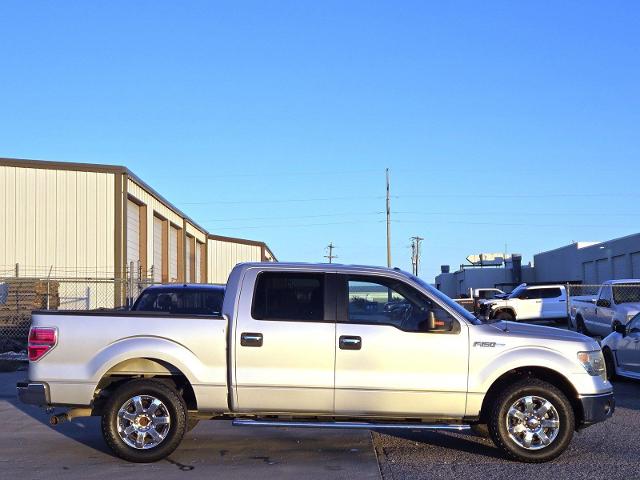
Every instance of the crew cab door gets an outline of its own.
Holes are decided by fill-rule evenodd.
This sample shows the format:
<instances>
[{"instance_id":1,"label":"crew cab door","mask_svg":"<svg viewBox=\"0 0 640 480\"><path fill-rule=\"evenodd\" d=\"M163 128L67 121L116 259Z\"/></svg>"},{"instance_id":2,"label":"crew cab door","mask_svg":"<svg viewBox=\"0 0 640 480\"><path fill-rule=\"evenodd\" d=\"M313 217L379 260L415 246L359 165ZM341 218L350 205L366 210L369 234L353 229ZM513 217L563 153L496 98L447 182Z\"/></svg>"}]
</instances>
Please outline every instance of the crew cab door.
<instances>
[{"instance_id":1,"label":"crew cab door","mask_svg":"<svg viewBox=\"0 0 640 480\"><path fill-rule=\"evenodd\" d=\"M233 381L238 412L289 412L332 413L334 405L335 325L335 295L329 292L327 274L321 273L289 271L259 271L250 268L245 275L233 335L235 362L231 367L235 375Z\"/></svg>"},{"instance_id":2,"label":"crew cab door","mask_svg":"<svg viewBox=\"0 0 640 480\"><path fill-rule=\"evenodd\" d=\"M539 289L528 288L519 295L517 299L509 300L509 302L513 302L516 312L516 316L517 320L537 319L542 317L542 300Z\"/></svg>"},{"instance_id":3,"label":"crew cab door","mask_svg":"<svg viewBox=\"0 0 640 480\"><path fill-rule=\"evenodd\" d=\"M538 289L542 302L542 318L559 318L566 317L567 315L566 297L562 288L558 287L550 287L548 288L544 288Z\"/></svg>"},{"instance_id":4,"label":"crew cab door","mask_svg":"<svg viewBox=\"0 0 640 480\"><path fill-rule=\"evenodd\" d=\"M608 284L602 286L601 290L594 309L594 315L590 318L591 326L587 320L587 328L591 328L593 332L605 336L611 333L611 327L614 311L612 291L612 286Z\"/></svg>"},{"instance_id":5,"label":"crew cab door","mask_svg":"<svg viewBox=\"0 0 640 480\"><path fill-rule=\"evenodd\" d=\"M335 409L336 414L403 416L441 416L462 417L465 413L468 367L468 327L456 319L437 303L403 281L375 276L352 276L340 275L336 334Z\"/></svg>"}]
</instances>

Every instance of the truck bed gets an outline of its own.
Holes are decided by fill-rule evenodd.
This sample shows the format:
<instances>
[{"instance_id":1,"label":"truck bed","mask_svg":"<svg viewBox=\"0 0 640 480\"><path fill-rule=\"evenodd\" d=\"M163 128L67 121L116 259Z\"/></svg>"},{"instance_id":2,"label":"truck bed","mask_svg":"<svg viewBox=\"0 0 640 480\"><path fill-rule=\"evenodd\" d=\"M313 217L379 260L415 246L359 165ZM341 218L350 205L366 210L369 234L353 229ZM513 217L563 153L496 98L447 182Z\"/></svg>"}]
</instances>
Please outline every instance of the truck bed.
<instances>
[{"instance_id":1,"label":"truck bed","mask_svg":"<svg viewBox=\"0 0 640 480\"><path fill-rule=\"evenodd\" d=\"M155 313L134 312L84 311L36 311L32 317L32 326L55 327L57 331L57 345L45 355L45 361L31 362L29 375L31 381L46 381L49 387L49 395L52 404L78 404L78 399L84 399L79 405L89 405L93 398L96 387L106 374L125 374L132 358L157 370L175 374L176 369L189 380L193 388L200 410L227 411L227 362L226 357L227 321L224 317L164 315Z\"/></svg>"}]
</instances>

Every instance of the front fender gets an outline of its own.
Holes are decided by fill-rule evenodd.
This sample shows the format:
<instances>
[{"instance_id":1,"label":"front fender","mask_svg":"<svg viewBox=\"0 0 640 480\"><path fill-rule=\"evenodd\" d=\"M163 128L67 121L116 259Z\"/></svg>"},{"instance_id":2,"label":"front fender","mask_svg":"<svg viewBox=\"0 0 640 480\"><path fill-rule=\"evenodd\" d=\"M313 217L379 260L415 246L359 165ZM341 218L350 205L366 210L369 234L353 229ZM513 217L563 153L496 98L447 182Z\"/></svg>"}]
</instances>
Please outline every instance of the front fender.
<instances>
[{"instance_id":1,"label":"front fender","mask_svg":"<svg viewBox=\"0 0 640 480\"><path fill-rule=\"evenodd\" d=\"M486 393L494 382L504 374L514 369L528 367L540 367L552 370L566 378L569 382L573 384L570 377L574 375L588 375L584 369L576 362L571 361L561 353L550 348L535 346L513 348L502 352L490 359L471 359L469 382L469 393ZM479 365L475 369L474 365Z\"/></svg>"}]
</instances>

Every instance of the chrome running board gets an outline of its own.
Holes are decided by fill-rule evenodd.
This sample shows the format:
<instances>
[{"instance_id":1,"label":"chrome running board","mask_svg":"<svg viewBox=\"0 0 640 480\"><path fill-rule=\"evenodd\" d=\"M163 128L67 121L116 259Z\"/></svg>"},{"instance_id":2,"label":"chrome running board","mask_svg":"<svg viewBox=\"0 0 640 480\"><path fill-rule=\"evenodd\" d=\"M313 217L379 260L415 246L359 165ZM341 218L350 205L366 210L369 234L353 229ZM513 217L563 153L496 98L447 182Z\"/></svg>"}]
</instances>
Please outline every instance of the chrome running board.
<instances>
[{"instance_id":1,"label":"chrome running board","mask_svg":"<svg viewBox=\"0 0 640 480\"><path fill-rule=\"evenodd\" d=\"M413 424L391 423L350 422L318 422L267 420L235 419L231 422L233 426L249 426L272 427L320 428L349 429L368 429L372 430L383 429L412 430L446 430L463 431L471 429L470 425L450 424L429 424L423 423Z\"/></svg>"}]
</instances>

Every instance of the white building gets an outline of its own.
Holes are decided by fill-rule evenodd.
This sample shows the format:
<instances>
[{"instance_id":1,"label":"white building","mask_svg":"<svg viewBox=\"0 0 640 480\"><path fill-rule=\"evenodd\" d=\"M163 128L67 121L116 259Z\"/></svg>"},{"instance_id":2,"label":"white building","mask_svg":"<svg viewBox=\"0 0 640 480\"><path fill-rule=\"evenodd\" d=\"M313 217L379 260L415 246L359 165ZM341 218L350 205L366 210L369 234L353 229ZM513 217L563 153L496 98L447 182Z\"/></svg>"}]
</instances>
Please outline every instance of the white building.
<instances>
[{"instance_id":1,"label":"white building","mask_svg":"<svg viewBox=\"0 0 640 480\"><path fill-rule=\"evenodd\" d=\"M184 282L225 283L231 269L237 263L251 261L276 261L275 257L264 242L212 235L125 167L117 166L10 159L0 159L0 269L11 270L17 267L21 276L46 276L52 272L55 277L83 277L123 279L133 276L158 282ZM115 300L117 305L120 294L116 291Z\"/></svg>"}]
</instances>

